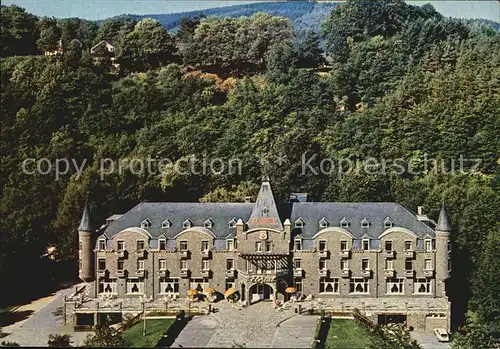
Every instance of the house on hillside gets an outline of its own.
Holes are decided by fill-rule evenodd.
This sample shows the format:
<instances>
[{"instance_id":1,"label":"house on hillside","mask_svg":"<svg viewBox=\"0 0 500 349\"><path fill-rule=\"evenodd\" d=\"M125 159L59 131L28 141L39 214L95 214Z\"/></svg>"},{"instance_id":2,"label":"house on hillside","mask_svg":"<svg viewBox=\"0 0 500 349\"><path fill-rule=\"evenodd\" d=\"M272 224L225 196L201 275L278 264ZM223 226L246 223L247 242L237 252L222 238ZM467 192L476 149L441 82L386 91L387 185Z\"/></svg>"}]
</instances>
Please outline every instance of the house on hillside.
<instances>
[{"instance_id":1,"label":"house on hillside","mask_svg":"<svg viewBox=\"0 0 500 349\"><path fill-rule=\"evenodd\" d=\"M49 56L63 55L65 53L65 49L66 49L70 47L76 47L82 50L83 46L83 45L82 41L76 38L70 41L66 47L63 43L62 38L58 41L57 47L55 50L51 51L44 51L44 55Z\"/></svg>"},{"instance_id":2,"label":"house on hillside","mask_svg":"<svg viewBox=\"0 0 500 349\"><path fill-rule=\"evenodd\" d=\"M92 56L93 56L95 60L101 60L107 58L109 58L112 64L116 68L120 67L116 60L115 54L116 50L115 40L103 40L91 48L90 52Z\"/></svg>"}]
</instances>

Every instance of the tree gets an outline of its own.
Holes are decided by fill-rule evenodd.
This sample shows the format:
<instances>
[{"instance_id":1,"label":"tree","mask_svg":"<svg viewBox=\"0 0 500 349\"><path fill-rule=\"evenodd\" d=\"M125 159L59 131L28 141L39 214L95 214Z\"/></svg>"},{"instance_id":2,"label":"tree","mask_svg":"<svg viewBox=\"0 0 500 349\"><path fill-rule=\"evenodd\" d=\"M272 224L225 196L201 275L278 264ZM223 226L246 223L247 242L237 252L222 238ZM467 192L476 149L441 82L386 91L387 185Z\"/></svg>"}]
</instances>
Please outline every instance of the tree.
<instances>
[{"instance_id":1,"label":"tree","mask_svg":"<svg viewBox=\"0 0 500 349\"><path fill-rule=\"evenodd\" d=\"M296 62L296 66L299 68L317 68L325 62L322 49L320 48L319 39L318 35L311 30L308 30L303 37L298 43L295 48Z\"/></svg>"},{"instance_id":2,"label":"tree","mask_svg":"<svg viewBox=\"0 0 500 349\"><path fill-rule=\"evenodd\" d=\"M71 335L67 334L62 334L64 335L58 334L49 334L48 346L51 347L71 347Z\"/></svg>"},{"instance_id":3,"label":"tree","mask_svg":"<svg viewBox=\"0 0 500 349\"><path fill-rule=\"evenodd\" d=\"M416 340L411 339L409 331L405 329L402 325L393 324L388 326L377 326L374 330L374 335L372 338L372 342L369 347L372 349L422 349L422 347L418 344Z\"/></svg>"},{"instance_id":4,"label":"tree","mask_svg":"<svg viewBox=\"0 0 500 349\"><path fill-rule=\"evenodd\" d=\"M461 332L457 332L453 337L452 346L453 349L485 349L498 348L500 345L500 336L497 330L493 330L485 326L477 324L469 324L461 328Z\"/></svg>"},{"instance_id":5,"label":"tree","mask_svg":"<svg viewBox=\"0 0 500 349\"><path fill-rule=\"evenodd\" d=\"M89 334L86 339L83 346L86 347L128 347L132 346L130 342L122 336L122 334L112 327L104 326L96 328L93 334Z\"/></svg>"},{"instance_id":6,"label":"tree","mask_svg":"<svg viewBox=\"0 0 500 349\"><path fill-rule=\"evenodd\" d=\"M57 20L54 18L43 18L38 22L38 26L40 31L40 35L37 41L37 45L40 50L48 52L52 52L58 49L61 38L61 31L57 24Z\"/></svg>"},{"instance_id":7,"label":"tree","mask_svg":"<svg viewBox=\"0 0 500 349\"><path fill-rule=\"evenodd\" d=\"M0 29L2 41L1 50L1 57L4 57L18 55L29 55L36 54L37 50L36 42L38 33L37 32L37 17L26 12L23 8L13 5L9 6L1 5L0 20L1 25Z\"/></svg>"}]
</instances>

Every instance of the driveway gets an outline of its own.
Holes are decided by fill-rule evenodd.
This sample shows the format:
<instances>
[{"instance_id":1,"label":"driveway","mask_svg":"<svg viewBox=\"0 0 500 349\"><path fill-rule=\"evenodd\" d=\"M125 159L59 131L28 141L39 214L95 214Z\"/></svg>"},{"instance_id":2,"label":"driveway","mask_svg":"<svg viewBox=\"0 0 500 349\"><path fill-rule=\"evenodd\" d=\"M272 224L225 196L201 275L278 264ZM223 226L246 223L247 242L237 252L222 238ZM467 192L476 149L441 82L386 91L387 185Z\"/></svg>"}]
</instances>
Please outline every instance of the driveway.
<instances>
[{"instance_id":1,"label":"driveway","mask_svg":"<svg viewBox=\"0 0 500 349\"><path fill-rule=\"evenodd\" d=\"M425 331L413 331L409 333L411 333L411 337L416 340L421 345L423 349L447 349L451 348L451 344L449 343L439 342L433 332Z\"/></svg>"},{"instance_id":2,"label":"driveway","mask_svg":"<svg viewBox=\"0 0 500 349\"><path fill-rule=\"evenodd\" d=\"M58 291L53 295L38 300L17 309L17 311L34 311L27 319L3 328L4 332L11 333L1 340L6 341L15 342L22 346L47 346L49 334L72 334L73 346L82 345L86 337L87 333L84 332L74 333L72 326L62 326L63 320L63 308L64 296L72 294L76 290L72 287Z\"/></svg>"}]
</instances>

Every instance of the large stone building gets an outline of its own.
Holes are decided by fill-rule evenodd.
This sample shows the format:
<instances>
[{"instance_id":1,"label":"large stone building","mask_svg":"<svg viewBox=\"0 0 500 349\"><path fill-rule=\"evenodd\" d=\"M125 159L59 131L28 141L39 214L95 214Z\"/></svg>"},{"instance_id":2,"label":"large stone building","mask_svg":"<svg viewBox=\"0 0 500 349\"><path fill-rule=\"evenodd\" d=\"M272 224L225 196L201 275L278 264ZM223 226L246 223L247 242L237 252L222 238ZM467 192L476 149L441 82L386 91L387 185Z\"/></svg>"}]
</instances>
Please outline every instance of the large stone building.
<instances>
[{"instance_id":1,"label":"large stone building","mask_svg":"<svg viewBox=\"0 0 500 349\"><path fill-rule=\"evenodd\" d=\"M176 203L142 202L124 214L113 215L99 231L96 239L90 223L89 210L85 208L79 229L80 251L80 278L88 283L90 297L97 297L101 294L112 294L124 299L143 295L155 299L170 294L185 296L188 289L197 289L201 292L210 287L222 292L232 287L238 290L241 300L251 303L262 299L287 300L286 287L294 285L299 293L335 303L351 304L380 322L388 316L394 321L402 321L419 328L450 327L450 305L445 290L445 282L450 276L450 225L443 205L436 225L420 212L416 216L397 203L342 203L308 202L304 194L295 195L287 204L276 204L268 178L264 177L255 203Z\"/></svg>"}]
</instances>

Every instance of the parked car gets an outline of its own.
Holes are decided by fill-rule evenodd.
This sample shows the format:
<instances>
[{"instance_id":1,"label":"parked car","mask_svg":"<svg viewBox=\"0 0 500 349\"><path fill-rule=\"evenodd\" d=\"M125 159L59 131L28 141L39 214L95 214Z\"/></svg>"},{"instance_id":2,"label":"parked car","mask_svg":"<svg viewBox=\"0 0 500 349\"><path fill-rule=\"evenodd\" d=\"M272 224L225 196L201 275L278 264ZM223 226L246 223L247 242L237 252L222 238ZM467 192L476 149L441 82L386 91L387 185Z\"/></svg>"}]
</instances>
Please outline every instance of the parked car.
<instances>
[{"instance_id":1,"label":"parked car","mask_svg":"<svg viewBox=\"0 0 500 349\"><path fill-rule=\"evenodd\" d=\"M448 342L450 341L450 337L448 332L446 329L442 328L435 328L434 330L434 334L435 334L439 342Z\"/></svg>"}]
</instances>

